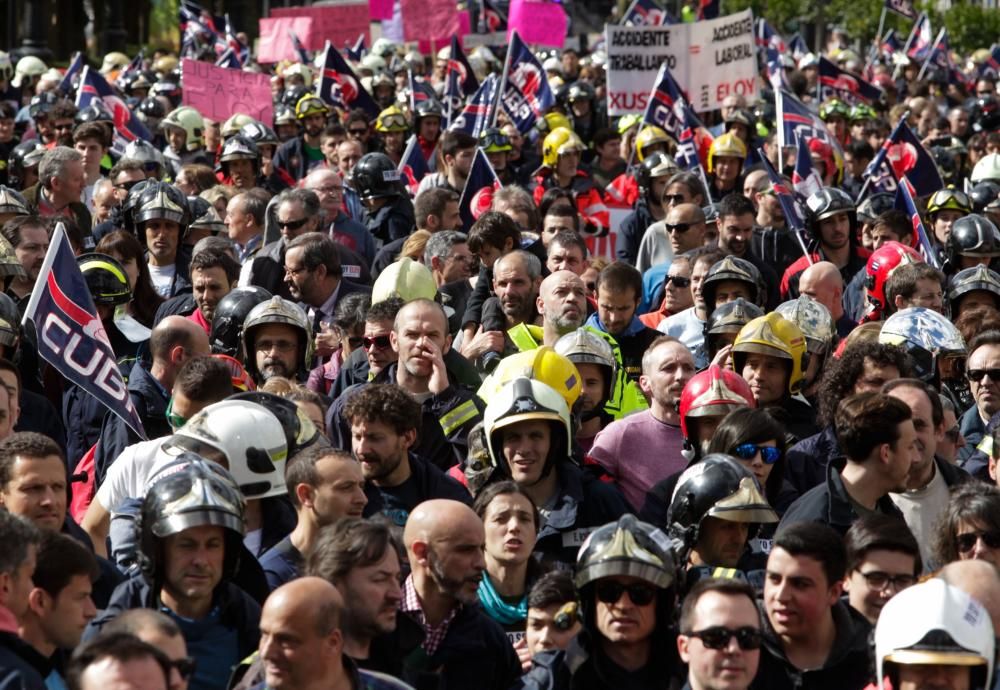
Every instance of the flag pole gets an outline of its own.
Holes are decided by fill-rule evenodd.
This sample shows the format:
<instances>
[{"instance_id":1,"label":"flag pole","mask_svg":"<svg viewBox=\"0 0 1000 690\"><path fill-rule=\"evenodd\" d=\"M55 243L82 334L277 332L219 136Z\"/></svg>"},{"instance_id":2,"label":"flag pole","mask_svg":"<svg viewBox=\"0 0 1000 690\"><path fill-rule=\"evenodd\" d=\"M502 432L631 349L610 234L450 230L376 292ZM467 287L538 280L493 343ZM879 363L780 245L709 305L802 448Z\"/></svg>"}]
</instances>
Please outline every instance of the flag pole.
<instances>
[{"instance_id":1,"label":"flag pole","mask_svg":"<svg viewBox=\"0 0 1000 690\"><path fill-rule=\"evenodd\" d=\"M883 3L877 32L874 41L877 51L881 41L884 27L884 23L887 15L887 9L885 4Z\"/></svg>"},{"instance_id":2,"label":"flag pole","mask_svg":"<svg viewBox=\"0 0 1000 690\"><path fill-rule=\"evenodd\" d=\"M924 13L922 12L918 16L908 36L902 51L904 57L909 57L908 54L909 49L915 37L915 32L917 27L924 17ZM901 64L897 63L892 74L892 79L895 80L898 76L901 68Z\"/></svg>"},{"instance_id":3,"label":"flag pole","mask_svg":"<svg viewBox=\"0 0 1000 690\"><path fill-rule=\"evenodd\" d=\"M936 51L945 31L945 28L941 28L934 42L933 42L927 57L922 64L917 76L915 80L920 81L926 71L928 64L934 56Z\"/></svg>"},{"instance_id":4,"label":"flag pole","mask_svg":"<svg viewBox=\"0 0 1000 690\"><path fill-rule=\"evenodd\" d=\"M504 89L505 89L509 73L512 52L513 38L520 38L516 29L512 29L512 39L508 43L506 56L496 97L490 109L487 127L490 128L494 127L496 122Z\"/></svg>"}]
</instances>

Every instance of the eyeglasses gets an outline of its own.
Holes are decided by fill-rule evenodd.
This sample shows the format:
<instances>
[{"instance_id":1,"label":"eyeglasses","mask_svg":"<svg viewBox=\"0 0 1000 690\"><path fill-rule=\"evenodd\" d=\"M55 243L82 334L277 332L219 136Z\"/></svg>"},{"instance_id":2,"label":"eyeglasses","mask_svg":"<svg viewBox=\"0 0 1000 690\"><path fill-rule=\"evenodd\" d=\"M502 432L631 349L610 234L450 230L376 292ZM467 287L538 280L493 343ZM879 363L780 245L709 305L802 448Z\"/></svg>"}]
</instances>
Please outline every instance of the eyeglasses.
<instances>
[{"instance_id":1,"label":"eyeglasses","mask_svg":"<svg viewBox=\"0 0 1000 690\"><path fill-rule=\"evenodd\" d=\"M679 194L665 194L661 197L663 202L669 204L676 204L685 203L686 199L683 195Z\"/></svg>"},{"instance_id":2,"label":"eyeglasses","mask_svg":"<svg viewBox=\"0 0 1000 690\"><path fill-rule=\"evenodd\" d=\"M685 233L692 227L698 223L689 223L667 224L665 222L664 226L667 233L670 234L674 232L681 233L681 234Z\"/></svg>"},{"instance_id":3,"label":"eyeglasses","mask_svg":"<svg viewBox=\"0 0 1000 690\"><path fill-rule=\"evenodd\" d=\"M672 275L667 275L664 279L664 288L672 282L676 288L685 288L689 287L691 283L691 279L687 277Z\"/></svg>"},{"instance_id":4,"label":"eyeglasses","mask_svg":"<svg viewBox=\"0 0 1000 690\"><path fill-rule=\"evenodd\" d=\"M177 670L180 676L186 681L190 679L196 668L196 660L190 657L186 657L170 661L170 666Z\"/></svg>"},{"instance_id":5,"label":"eyeglasses","mask_svg":"<svg viewBox=\"0 0 1000 690\"><path fill-rule=\"evenodd\" d=\"M305 266L294 268L286 265L284 270L286 275L298 276L301 273L306 272L312 270Z\"/></svg>"},{"instance_id":6,"label":"eyeglasses","mask_svg":"<svg viewBox=\"0 0 1000 690\"><path fill-rule=\"evenodd\" d=\"M264 353L274 350L283 353L290 352L296 348L298 344L294 341L284 340L279 340L275 341L269 340L259 340L254 343L255 351Z\"/></svg>"},{"instance_id":7,"label":"eyeglasses","mask_svg":"<svg viewBox=\"0 0 1000 690\"><path fill-rule=\"evenodd\" d=\"M146 180L135 180L116 184L114 186L115 188L124 191L128 191L132 189L136 185Z\"/></svg>"},{"instance_id":8,"label":"eyeglasses","mask_svg":"<svg viewBox=\"0 0 1000 690\"><path fill-rule=\"evenodd\" d=\"M358 336L353 336L346 339L352 350L361 348L364 344L365 338Z\"/></svg>"},{"instance_id":9,"label":"eyeglasses","mask_svg":"<svg viewBox=\"0 0 1000 690\"><path fill-rule=\"evenodd\" d=\"M956 536L956 543L958 551L963 554L971 552L981 538L986 547L993 549L1000 548L1000 532L970 532L962 534Z\"/></svg>"},{"instance_id":10,"label":"eyeglasses","mask_svg":"<svg viewBox=\"0 0 1000 690\"><path fill-rule=\"evenodd\" d=\"M719 626L686 633L689 637L699 638L707 649L722 650L727 648L731 639L735 637L738 645L742 651L758 650L762 644L762 634L759 629L749 626L732 629L726 627Z\"/></svg>"},{"instance_id":11,"label":"eyeglasses","mask_svg":"<svg viewBox=\"0 0 1000 690\"><path fill-rule=\"evenodd\" d=\"M890 575L889 573L878 571L864 572L858 571L861 576L865 579L868 586L873 589L880 591L891 585L894 590L899 591L915 584L917 580L916 576L909 574Z\"/></svg>"},{"instance_id":12,"label":"eyeglasses","mask_svg":"<svg viewBox=\"0 0 1000 690\"><path fill-rule=\"evenodd\" d=\"M745 443L737 446L734 450L735 455L741 459L749 461L756 457L758 451L761 455L762 461L766 464L775 464L782 456L781 450L775 447L763 446L751 443Z\"/></svg>"},{"instance_id":13,"label":"eyeglasses","mask_svg":"<svg viewBox=\"0 0 1000 690\"><path fill-rule=\"evenodd\" d=\"M377 349L385 349L390 347L390 339L388 335L381 335L383 336L367 337L368 336L362 338L362 343L365 350L370 350L373 346Z\"/></svg>"},{"instance_id":14,"label":"eyeglasses","mask_svg":"<svg viewBox=\"0 0 1000 690\"><path fill-rule=\"evenodd\" d=\"M277 220L277 225L281 228L286 228L292 230L296 230L304 226L309 220L306 216L302 218L297 220L291 221L285 221Z\"/></svg>"},{"instance_id":15,"label":"eyeglasses","mask_svg":"<svg viewBox=\"0 0 1000 690\"><path fill-rule=\"evenodd\" d=\"M1000 383L1000 368L990 368L988 369L971 369L967 370L966 375L969 381L974 382L981 382L987 375L994 382Z\"/></svg>"},{"instance_id":16,"label":"eyeglasses","mask_svg":"<svg viewBox=\"0 0 1000 690\"><path fill-rule=\"evenodd\" d=\"M960 427L957 423L954 426L944 432L944 434L948 441L952 443L957 443L959 438L961 434Z\"/></svg>"},{"instance_id":17,"label":"eyeglasses","mask_svg":"<svg viewBox=\"0 0 1000 690\"><path fill-rule=\"evenodd\" d=\"M188 419L173 412L173 405L174 399L172 396L169 400L165 413L165 418L171 428L175 430L179 429L187 423Z\"/></svg>"},{"instance_id":18,"label":"eyeglasses","mask_svg":"<svg viewBox=\"0 0 1000 690\"><path fill-rule=\"evenodd\" d=\"M361 137L368 133L368 128L349 128L348 131L350 135L356 137Z\"/></svg>"},{"instance_id":19,"label":"eyeglasses","mask_svg":"<svg viewBox=\"0 0 1000 690\"><path fill-rule=\"evenodd\" d=\"M623 593L627 592L632 603L637 606L646 606L653 602L656 596L656 589L649 585L638 583L627 585L611 580L598 581L595 589L595 593L598 600L607 604L617 603L621 598Z\"/></svg>"}]
</instances>

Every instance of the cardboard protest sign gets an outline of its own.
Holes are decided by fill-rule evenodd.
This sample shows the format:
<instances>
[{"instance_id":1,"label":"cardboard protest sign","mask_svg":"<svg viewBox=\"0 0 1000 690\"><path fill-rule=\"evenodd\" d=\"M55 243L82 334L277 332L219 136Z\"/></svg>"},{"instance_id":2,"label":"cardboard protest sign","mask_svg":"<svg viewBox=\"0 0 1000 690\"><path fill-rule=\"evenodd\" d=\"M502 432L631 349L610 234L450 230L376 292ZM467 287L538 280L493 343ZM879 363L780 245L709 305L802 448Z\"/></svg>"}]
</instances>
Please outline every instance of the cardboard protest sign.
<instances>
[{"instance_id":1,"label":"cardboard protest sign","mask_svg":"<svg viewBox=\"0 0 1000 690\"><path fill-rule=\"evenodd\" d=\"M371 18L367 2L322 6L273 8L270 15L275 18L308 17L312 19L312 27L310 32L304 35L296 31L306 48L315 51L323 50L328 39L337 48L356 42L359 34L364 34L370 41L370 24Z\"/></svg>"},{"instance_id":2,"label":"cardboard protest sign","mask_svg":"<svg viewBox=\"0 0 1000 690\"><path fill-rule=\"evenodd\" d=\"M183 92L183 104L193 106L205 117L222 122L235 113L248 114L259 121L268 123L273 121L273 107L268 75L217 67L211 64L184 58L182 62Z\"/></svg>"},{"instance_id":3,"label":"cardboard protest sign","mask_svg":"<svg viewBox=\"0 0 1000 690\"><path fill-rule=\"evenodd\" d=\"M605 29L608 58L608 115L641 114L644 110L661 64L665 62L678 83L688 94L692 107L699 112L718 109L727 96L738 93L752 103L758 97L757 68L752 14L749 10L711 20L663 26L645 26L633 27L607 24Z\"/></svg>"},{"instance_id":4,"label":"cardboard protest sign","mask_svg":"<svg viewBox=\"0 0 1000 690\"><path fill-rule=\"evenodd\" d=\"M568 19L561 3L550 0L511 0L508 21L508 37L515 28L526 43L559 48L563 48L568 23Z\"/></svg>"},{"instance_id":5,"label":"cardboard protest sign","mask_svg":"<svg viewBox=\"0 0 1000 690\"><path fill-rule=\"evenodd\" d=\"M460 28L457 10L454 0L401 0L401 7L403 30L403 37L405 41L433 40L440 41L442 46L447 44L450 40L451 35L458 34Z\"/></svg>"},{"instance_id":6,"label":"cardboard protest sign","mask_svg":"<svg viewBox=\"0 0 1000 690\"><path fill-rule=\"evenodd\" d=\"M309 17L281 17L279 18L263 18L259 20L260 38L257 45L257 61L262 64L271 64L284 60L299 60L290 35L291 31L302 40L305 35L311 35L313 31L313 20Z\"/></svg>"}]
</instances>

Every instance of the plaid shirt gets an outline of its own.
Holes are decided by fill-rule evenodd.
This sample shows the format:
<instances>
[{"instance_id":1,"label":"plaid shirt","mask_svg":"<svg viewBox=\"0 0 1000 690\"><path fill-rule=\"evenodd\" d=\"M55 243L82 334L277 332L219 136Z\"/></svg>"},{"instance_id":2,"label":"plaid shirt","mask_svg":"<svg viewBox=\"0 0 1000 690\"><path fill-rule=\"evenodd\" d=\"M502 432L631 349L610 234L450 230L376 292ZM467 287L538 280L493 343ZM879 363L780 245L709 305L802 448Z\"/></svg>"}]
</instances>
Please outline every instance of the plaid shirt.
<instances>
[{"instance_id":1,"label":"plaid shirt","mask_svg":"<svg viewBox=\"0 0 1000 690\"><path fill-rule=\"evenodd\" d=\"M404 612L415 613L426 634L423 647L428 656L433 656L444 639L448 631L450 624L461 608L461 603L454 606L445 618L435 628L428 624L425 617L420 600L415 588L411 574L404 582L403 593L400 609Z\"/></svg>"}]
</instances>

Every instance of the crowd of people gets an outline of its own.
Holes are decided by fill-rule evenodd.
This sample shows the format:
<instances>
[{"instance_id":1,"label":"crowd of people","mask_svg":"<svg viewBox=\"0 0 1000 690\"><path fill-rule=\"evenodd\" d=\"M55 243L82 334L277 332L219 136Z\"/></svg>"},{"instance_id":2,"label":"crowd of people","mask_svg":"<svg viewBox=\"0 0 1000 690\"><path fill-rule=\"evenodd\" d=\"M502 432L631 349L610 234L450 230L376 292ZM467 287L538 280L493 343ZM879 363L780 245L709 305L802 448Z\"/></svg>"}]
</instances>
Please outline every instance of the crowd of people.
<instances>
[{"instance_id":1,"label":"crowd of people","mask_svg":"<svg viewBox=\"0 0 1000 690\"><path fill-rule=\"evenodd\" d=\"M734 96L704 121L701 172L679 169L674 136L638 118L606 115L604 52L567 50L540 56L557 102L525 133L504 110L478 138L450 127L442 99L450 49L428 56L381 38L354 67L382 111L377 116L328 104L314 93L317 66L296 61L271 66L275 120L261 123L240 112L216 122L185 104L177 54L158 50L134 70L124 54L108 54L100 70L153 138L122 143L123 115L96 101L78 110L60 72L29 56L0 67L0 489L0 686L26 689L497 689L993 689L1000 604L1000 240L1000 99L988 52L976 52L957 74L869 53L867 64L836 30L823 56L879 85L884 97L872 105L817 98L817 54L781 58L789 86L824 122L835 142L805 141L823 185L803 199L805 230L791 227L758 150L791 188L796 149L780 149L765 68L756 103ZM60 225L75 255L145 434L90 393L83 364L72 382L39 357L40 331L22 318L32 293L53 280L41 270ZM863 171L902 117L935 159L946 185L920 200L926 243L889 193L868 188ZM463 206L476 149L484 152L502 184ZM410 136L432 171L415 185L400 168ZM466 57L480 79L503 68L495 51L476 47Z\"/></svg>"}]
</instances>

